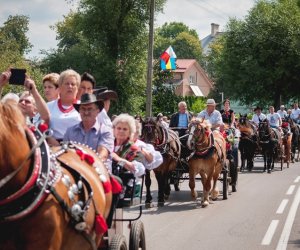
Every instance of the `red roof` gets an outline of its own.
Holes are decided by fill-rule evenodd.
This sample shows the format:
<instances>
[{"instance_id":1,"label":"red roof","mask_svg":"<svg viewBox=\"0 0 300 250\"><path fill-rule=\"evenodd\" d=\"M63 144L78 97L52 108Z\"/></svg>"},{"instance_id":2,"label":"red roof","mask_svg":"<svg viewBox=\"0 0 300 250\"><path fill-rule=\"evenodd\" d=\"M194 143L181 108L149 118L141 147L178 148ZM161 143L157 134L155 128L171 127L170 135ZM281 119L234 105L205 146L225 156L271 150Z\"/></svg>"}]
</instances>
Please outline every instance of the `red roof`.
<instances>
[{"instance_id":1,"label":"red roof","mask_svg":"<svg viewBox=\"0 0 300 250\"><path fill-rule=\"evenodd\" d=\"M193 65L196 61L195 59L177 59L176 62L177 66L176 70L173 71L176 72L181 73L186 71L189 67Z\"/></svg>"}]
</instances>

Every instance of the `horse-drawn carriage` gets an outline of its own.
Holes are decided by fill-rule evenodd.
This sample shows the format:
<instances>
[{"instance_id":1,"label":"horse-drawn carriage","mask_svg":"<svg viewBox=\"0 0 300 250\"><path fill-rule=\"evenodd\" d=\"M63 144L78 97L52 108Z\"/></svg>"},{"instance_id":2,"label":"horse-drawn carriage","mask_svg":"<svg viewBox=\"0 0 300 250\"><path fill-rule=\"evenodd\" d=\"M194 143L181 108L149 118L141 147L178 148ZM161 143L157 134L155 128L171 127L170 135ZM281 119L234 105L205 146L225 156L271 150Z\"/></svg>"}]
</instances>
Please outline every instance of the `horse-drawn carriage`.
<instances>
[{"instance_id":1,"label":"horse-drawn carriage","mask_svg":"<svg viewBox=\"0 0 300 250\"><path fill-rule=\"evenodd\" d=\"M260 121L258 126L252 122L248 120L247 115L243 115L245 116L240 116L239 123L239 128L241 132L241 136L240 140L239 149L241 153L241 171L243 171L245 167L245 163L247 162L247 170L252 171L254 164L254 159L259 157L263 157L264 162L264 166L263 171L268 171L269 174L274 168L274 163L280 163L280 169L283 169L284 162L286 162L288 168L289 166L291 150L291 135L288 129L283 125L282 132L277 129L271 128L267 119Z\"/></svg>"},{"instance_id":2,"label":"horse-drawn carriage","mask_svg":"<svg viewBox=\"0 0 300 250\"><path fill-rule=\"evenodd\" d=\"M181 137L172 130L161 127L153 118L147 118L144 122L142 132L142 138L145 142L153 144L156 149L161 151L164 159L163 164L158 169L154 170L159 183L158 192L158 205L163 206L165 199L170 193L170 184L174 184L175 190L179 191L179 185L181 181L188 179L192 197L196 199L197 193L194 191L196 174L200 174L203 187L203 193L202 206L208 206L208 195L211 194L212 199L218 198L217 180L223 181L223 199L227 199L228 195L228 186L230 182L228 175L230 169L230 165L226 155L226 142L223 136L218 131L212 132L210 129L209 124L204 121L196 120L190 124L187 134ZM151 203L152 198L150 192L150 185L146 182L147 193L146 198L146 203ZM213 186L210 185L213 181ZM237 174L237 166L236 171Z\"/></svg>"},{"instance_id":3,"label":"horse-drawn carriage","mask_svg":"<svg viewBox=\"0 0 300 250\"><path fill-rule=\"evenodd\" d=\"M35 127L27 127L24 118L14 102L0 104L0 140L2 144L0 151L0 231L0 249L97 249L101 246L107 249L126 249L127 244L122 233L124 220L128 221L131 227L129 245L129 249L145 249L145 236L143 224L138 220L141 215L141 210L137 218L131 219L123 219L123 207L118 207L115 199L119 194L122 188L116 177L108 173L107 169L96 153L86 146L73 142L65 143L58 147L49 148L46 142L47 132L42 133ZM129 205L133 203L134 197L130 197ZM139 199L141 203L141 193Z\"/></svg>"}]
</instances>

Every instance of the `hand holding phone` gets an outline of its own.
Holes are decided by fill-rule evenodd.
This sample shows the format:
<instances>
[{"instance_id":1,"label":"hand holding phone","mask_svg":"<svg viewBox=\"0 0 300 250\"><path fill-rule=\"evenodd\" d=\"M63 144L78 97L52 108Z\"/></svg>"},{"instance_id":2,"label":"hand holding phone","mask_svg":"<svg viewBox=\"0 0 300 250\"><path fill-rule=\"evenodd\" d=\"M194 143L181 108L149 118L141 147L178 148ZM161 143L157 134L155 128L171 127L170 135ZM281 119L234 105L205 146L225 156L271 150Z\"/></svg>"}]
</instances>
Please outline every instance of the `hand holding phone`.
<instances>
[{"instance_id":1,"label":"hand holding phone","mask_svg":"<svg viewBox=\"0 0 300 250\"><path fill-rule=\"evenodd\" d=\"M26 74L26 69L23 69L13 68L9 71L11 71L11 75L9 80L9 84L16 85L24 85Z\"/></svg>"}]
</instances>

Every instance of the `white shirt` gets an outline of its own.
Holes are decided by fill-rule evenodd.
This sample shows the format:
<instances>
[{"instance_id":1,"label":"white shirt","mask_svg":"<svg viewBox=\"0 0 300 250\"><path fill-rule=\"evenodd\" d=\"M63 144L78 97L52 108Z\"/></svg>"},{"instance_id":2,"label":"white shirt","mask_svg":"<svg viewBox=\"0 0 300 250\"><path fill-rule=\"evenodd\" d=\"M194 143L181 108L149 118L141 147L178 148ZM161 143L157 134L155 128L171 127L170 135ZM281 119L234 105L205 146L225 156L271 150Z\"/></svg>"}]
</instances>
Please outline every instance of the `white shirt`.
<instances>
[{"instance_id":1,"label":"white shirt","mask_svg":"<svg viewBox=\"0 0 300 250\"><path fill-rule=\"evenodd\" d=\"M209 115L206 109L202 111L198 114L197 118L204 118L204 119L209 121L212 124L210 125L215 125L217 124L222 125L223 123L222 117L220 112L217 110L215 110Z\"/></svg>"},{"instance_id":2,"label":"white shirt","mask_svg":"<svg viewBox=\"0 0 300 250\"><path fill-rule=\"evenodd\" d=\"M103 108L101 112L98 114L97 119L100 124L105 124L107 126L112 128L112 123L110 118L107 114L106 110Z\"/></svg>"},{"instance_id":3,"label":"white shirt","mask_svg":"<svg viewBox=\"0 0 300 250\"><path fill-rule=\"evenodd\" d=\"M58 100L53 100L55 101L48 102L47 104L50 114L50 128L53 132L53 137L56 139L63 139L64 135L66 132L67 128L68 128L77 124L81 121L81 118L79 113L74 109L73 109L69 112L64 113L59 109L58 104Z\"/></svg>"},{"instance_id":4,"label":"white shirt","mask_svg":"<svg viewBox=\"0 0 300 250\"><path fill-rule=\"evenodd\" d=\"M261 121L266 119L266 114L265 116L262 112L259 116L256 114L253 115L252 120L254 122L258 125L260 121L258 120L262 120Z\"/></svg>"},{"instance_id":5,"label":"white shirt","mask_svg":"<svg viewBox=\"0 0 300 250\"><path fill-rule=\"evenodd\" d=\"M146 158L143 162L144 165L146 169L151 170L155 169L156 168L162 164L163 160L163 158L160 152L155 150L153 146L154 145L148 144L138 139L135 143L138 147L142 147L146 149L153 157L153 161L150 163L146 161Z\"/></svg>"},{"instance_id":6,"label":"white shirt","mask_svg":"<svg viewBox=\"0 0 300 250\"><path fill-rule=\"evenodd\" d=\"M287 114L286 110L280 110L282 109L278 110L277 113L281 116L279 117L284 118Z\"/></svg>"},{"instance_id":7,"label":"white shirt","mask_svg":"<svg viewBox=\"0 0 300 250\"><path fill-rule=\"evenodd\" d=\"M299 119L300 111L300 109L298 108L296 109L292 109L292 114L291 115L292 119L297 120Z\"/></svg>"},{"instance_id":8,"label":"white shirt","mask_svg":"<svg viewBox=\"0 0 300 250\"><path fill-rule=\"evenodd\" d=\"M274 114L269 113L267 116L267 118L271 127L279 127L280 125L279 120L280 122L281 118L279 114L277 113L272 113Z\"/></svg>"}]
</instances>

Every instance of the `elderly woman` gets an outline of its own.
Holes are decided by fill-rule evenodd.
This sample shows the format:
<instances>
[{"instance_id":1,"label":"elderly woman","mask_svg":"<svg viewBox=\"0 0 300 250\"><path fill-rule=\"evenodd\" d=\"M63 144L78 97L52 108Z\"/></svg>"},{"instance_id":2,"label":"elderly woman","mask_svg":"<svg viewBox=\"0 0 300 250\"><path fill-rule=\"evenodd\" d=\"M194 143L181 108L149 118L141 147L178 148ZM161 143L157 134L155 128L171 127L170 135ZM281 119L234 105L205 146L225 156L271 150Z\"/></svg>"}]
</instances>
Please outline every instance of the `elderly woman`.
<instances>
[{"instance_id":1,"label":"elderly woman","mask_svg":"<svg viewBox=\"0 0 300 250\"><path fill-rule=\"evenodd\" d=\"M59 95L59 88L58 84L59 74L55 73L52 73L45 75L42 80L44 92L44 94L48 102L58 99Z\"/></svg>"},{"instance_id":2,"label":"elderly woman","mask_svg":"<svg viewBox=\"0 0 300 250\"><path fill-rule=\"evenodd\" d=\"M62 141L67 129L68 128L77 124L81 121L80 114L76 110L73 105L76 101L76 97L78 90L80 82L80 75L73 70L69 69L61 73L58 80L59 90L60 95L58 99L47 103L51 116L50 123L50 127L53 132L53 138L49 138L48 143L51 145L59 145L59 142Z\"/></svg>"}]
</instances>

